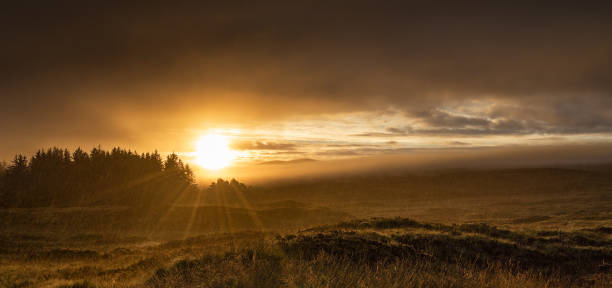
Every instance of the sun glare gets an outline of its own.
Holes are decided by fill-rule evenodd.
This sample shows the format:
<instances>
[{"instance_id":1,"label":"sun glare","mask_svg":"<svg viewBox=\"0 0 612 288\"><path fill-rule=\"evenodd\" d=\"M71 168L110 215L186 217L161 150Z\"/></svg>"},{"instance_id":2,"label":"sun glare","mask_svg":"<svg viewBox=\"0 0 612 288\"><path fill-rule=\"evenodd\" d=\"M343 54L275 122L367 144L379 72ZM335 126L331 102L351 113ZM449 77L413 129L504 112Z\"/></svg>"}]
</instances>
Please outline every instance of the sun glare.
<instances>
[{"instance_id":1,"label":"sun glare","mask_svg":"<svg viewBox=\"0 0 612 288\"><path fill-rule=\"evenodd\" d=\"M212 170L216 170L224 168L230 165L236 156L235 151L231 150L229 146L229 140L227 136L216 134L209 134L201 137L199 139L196 143L195 160L196 164L206 169Z\"/></svg>"}]
</instances>

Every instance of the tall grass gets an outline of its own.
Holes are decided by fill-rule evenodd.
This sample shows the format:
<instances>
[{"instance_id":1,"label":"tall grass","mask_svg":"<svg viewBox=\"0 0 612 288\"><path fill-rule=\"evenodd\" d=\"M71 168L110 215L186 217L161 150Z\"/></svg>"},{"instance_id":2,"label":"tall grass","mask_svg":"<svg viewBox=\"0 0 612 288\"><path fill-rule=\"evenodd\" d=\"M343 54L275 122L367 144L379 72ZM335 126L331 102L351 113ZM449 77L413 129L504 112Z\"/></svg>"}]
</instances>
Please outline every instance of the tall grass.
<instances>
[{"instance_id":1,"label":"tall grass","mask_svg":"<svg viewBox=\"0 0 612 288\"><path fill-rule=\"evenodd\" d=\"M166 269L160 269L145 284L149 287L366 287L569 287L573 285L599 287L604 287L608 284L602 279L579 283L559 275L546 274L532 270L514 269L505 265L495 264L484 267L464 263L448 264L423 260L401 259L390 261L381 260L376 262L360 261L323 252L310 259L283 256L281 249L268 247L257 247L213 257L207 256L197 260L181 261Z\"/></svg>"}]
</instances>

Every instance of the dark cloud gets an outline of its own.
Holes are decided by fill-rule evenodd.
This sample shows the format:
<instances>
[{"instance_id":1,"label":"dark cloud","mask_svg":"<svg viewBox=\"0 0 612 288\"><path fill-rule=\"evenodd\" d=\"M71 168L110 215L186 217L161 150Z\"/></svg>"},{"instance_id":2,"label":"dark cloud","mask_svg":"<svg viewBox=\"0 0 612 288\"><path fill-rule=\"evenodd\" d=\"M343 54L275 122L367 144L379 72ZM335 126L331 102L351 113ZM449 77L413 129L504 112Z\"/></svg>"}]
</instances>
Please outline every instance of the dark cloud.
<instances>
[{"instance_id":1,"label":"dark cloud","mask_svg":"<svg viewBox=\"0 0 612 288\"><path fill-rule=\"evenodd\" d=\"M393 127L389 127L385 129L388 133L386 134L404 134L408 133L412 131L412 128L410 127L399 128Z\"/></svg>"},{"instance_id":2,"label":"dark cloud","mask_svg":"<svg viewBox=\"0 0 612 288\"><path fill-rule=\"evenodd\" d=\"M468 135L489 134L528 134L537 132L541 128L538 124L523 120L518 120L501 118L493 118L489 115L473 116L468 116L454 115L450 113L438 110L435 110L424 113L416 113L414 114L420 122L424 123L426 127L419 129L415 129L408 127L403 129L395 128L386 129L391 132L407 134L411 133L420 134L439 134L443 135L450 134L464 134Z\"/></svg>"},{"instance_id":3,"label":"dark cloud","mask_svg":"<svg viewBox=\"0 0 612 288\"><path fill-rule=\"evenodd\" d=\"M352 149L341 149L321 151L314 153L318 156L363 156L374 155L395 154L399 154L409 152L417 151L419 149L411 148L393 148L377 147L373 146L373 147L358 148Z\"/></svg>"},{"instance_id":4,"label":"dark cloud","mask_svg":"<svg viewBox=\"0 0 612 288\"><path fill-rule=\"evenodd\" d=\"M404 127L391 127L379 136L413 133L486 135L498 134L553 133L571 134L612 132L612 6L606 2L581 3L576 1L384 1L305 1L228 2L218 1L177 2L137 1L14 1L5 4L0 12L1 65L0 70L0 138L17 146L69 137L84 143L108 142L135 143L152 132L167 135L174 129L199 123L278 120L291 115L383 109L396 106L429 126L419 131L409 131ZM459 107L470 100L485 100L503 104L477 115L448 113L447 105Z\"/></svg>"},{"instance_id":5,"label":"dark cloud","mask_svg":"<svg viewBox=\"0 0 612 288\"><path fill-rule=\"evenodd\" d=\"M351 147L355 147L368 146L365 144L349 143L351 144L327 144L324 146L329 147L338 147L342 148Z\"/></svg>"},{"instance_id":6,"label":"dark cloud","mask_svg":"<svg viewBox=\"0 0 612 288\"><path fill-rule=\"evenodd\" d=\"M489 125L491 121L487 119L454 115L443 111L436 110L428 111L427 112L415 113L417 117L424 121L427 125L435 127L450 127L448 128L459 127L463 128L466 127L485 127ZM391 132L397 132L402 130L396 130L393 128L389 128L388 131Z\"/></svg>"},{"instance_id":7,"label":"dark cloud","mask_svg":"<svg viewBox=\"0 0 612 288\"><path fill-rule=\"evenodd\" d=\"M232 143L231 148L238 150L294 150L297 146L292 143L280 143L276 142L258 141L239 141L241 142Z\"/></svg>"},{"instance_id":8,"label":"dark cloud","mask_svg":"<svg viewBox=\"0 0 612 288\"><path fill-rule=\"evenodd\" d=\"M472 109L467 113L459 114L435 108L427 110L420 110L412 111L407 108L403 116L415 123L406 126L394 127L387 127L384 132L367 132L351 135L355 136L376 137L390 137L420 135L438 135L442 136L455 135L515 135L538 134L557 134L568 135L602 133L612 133L612 113L606 107L612 107L612 101L595 97L583 101L573 98L564 97L564 103L534 103L530 106L524 107L514 104L498 104L476 110ZM463 107L460 103L453 107L459 110Z\"/></svg>"},{"instance_id":9,"label":"dark cloud","mask_svg":"<svg viewBox=\"0 0 612 288\"><path fill-rule=\"evenodd\" d=\"M368 132L355 134L351 134L348 136L368 137L385 137L404 136L409 135L409 134L405 132L400 132L403 130L399 128L392 128L394 132L390 133L378 132Z\"/></svg>"}]
</instances>

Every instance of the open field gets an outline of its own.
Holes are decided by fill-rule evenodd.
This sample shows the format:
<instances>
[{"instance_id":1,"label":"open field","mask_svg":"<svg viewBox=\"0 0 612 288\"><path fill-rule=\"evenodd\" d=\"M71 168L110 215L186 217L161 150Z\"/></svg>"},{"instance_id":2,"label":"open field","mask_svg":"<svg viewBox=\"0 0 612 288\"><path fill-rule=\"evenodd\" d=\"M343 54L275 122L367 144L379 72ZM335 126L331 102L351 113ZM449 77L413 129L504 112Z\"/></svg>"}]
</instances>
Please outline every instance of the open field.
<instances>
[{"instance_id":1,"label":"open field","mask_svg":"<svg viewBox=\"0 0 612 288\"><path fill-rule=\"evenodd\" d=\"M175 204L147 207L109 206L38 208L9 208L0 210L0 287L424 287L609 287L612 280L612 179L607 167L584 169L524 169L489 171L452 171L418 174L332 178L264 185L218 195L194 195L180 198Z\"/></svg>"},{"instance_id":2,"label":"open field","mask_svg":"<svg viewBox=\"0 0 612 288\"><path fill-rule=\"evenodd\" d=\"M20 235L2 236L2 286L9 287L168 287L418 287L422 286L453 287L607 287L611 280L612 240L610 227L569 231L516 231L500 229L484 224L445 225L424 223L405 218L379 219L359 220L308 229L297 233L245 232L211 234L164 242L142 237L111 237L100 234L84 234L66 237Z\"/></svg>"}]
</instances>

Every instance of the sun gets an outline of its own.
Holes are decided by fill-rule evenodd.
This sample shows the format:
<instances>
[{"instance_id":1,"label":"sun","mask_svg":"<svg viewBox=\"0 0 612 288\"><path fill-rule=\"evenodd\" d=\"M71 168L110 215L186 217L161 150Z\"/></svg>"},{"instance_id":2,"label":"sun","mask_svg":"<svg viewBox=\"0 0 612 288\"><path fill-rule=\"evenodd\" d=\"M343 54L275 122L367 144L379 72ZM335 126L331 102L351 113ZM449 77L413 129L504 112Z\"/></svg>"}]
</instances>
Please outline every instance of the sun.
<instances>
[{"instance_id":1,"label":"sun","mask_svg":"<svg viewBox=\"0 0 612 288\"><path fill-rule=\"evenodd\" d=\"M229 148L229 140L227 136L216 134L209 134L200 137L196 143L195 160L196 164L206 169L213 170L218 170L226 167L230 165L236 157L236 152Z\"/></svg>"}]
</instances>

